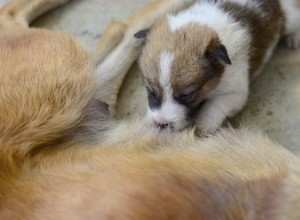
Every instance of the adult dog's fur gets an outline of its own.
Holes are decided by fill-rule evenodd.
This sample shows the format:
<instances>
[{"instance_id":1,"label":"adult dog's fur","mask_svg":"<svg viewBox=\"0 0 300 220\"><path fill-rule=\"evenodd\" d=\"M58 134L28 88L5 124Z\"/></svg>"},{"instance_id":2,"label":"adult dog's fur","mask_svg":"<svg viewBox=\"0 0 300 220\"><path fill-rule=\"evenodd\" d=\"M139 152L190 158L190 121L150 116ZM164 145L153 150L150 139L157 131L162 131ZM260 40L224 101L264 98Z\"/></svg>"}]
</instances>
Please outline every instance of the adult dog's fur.
<instances>
[{"instance_id":1,"label":"adult dog's fur","mask_svg":"<svg viewBox=\"0 0 300 220\"><path fill-rule=\"evenodd\" d=\"M108 27L99 46L96 61L98 65L96 71L87 53L71 37L45 30L27 28L29 22L42 13L67 1L53 0L16 0L1 10L0 19L0 114L0 219L171 219L299 219L300 193L300 160L294 155L262 135L246 130L225 130L211 137L200 140L194 137L193 131L184 131L180 133L170 133L151 129L142 121L116 121L109 116L107 105L97 100L107 101L112 112L115 106L117 91L128 68L136 58L141 42L134 40L131 35L137 30L148 27L158 15L167 11L173 10L188 1L175 0L157 1L138 14L121 23L114 22Z\"/></svg>"}]
</instances>

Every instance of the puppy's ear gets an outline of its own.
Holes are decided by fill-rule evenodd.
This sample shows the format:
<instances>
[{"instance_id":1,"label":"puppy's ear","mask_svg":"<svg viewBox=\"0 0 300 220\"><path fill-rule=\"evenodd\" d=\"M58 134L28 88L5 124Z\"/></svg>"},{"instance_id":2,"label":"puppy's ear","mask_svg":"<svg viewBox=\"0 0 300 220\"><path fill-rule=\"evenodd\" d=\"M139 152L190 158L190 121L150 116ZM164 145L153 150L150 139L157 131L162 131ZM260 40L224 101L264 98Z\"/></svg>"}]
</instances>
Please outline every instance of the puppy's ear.
<instances>
[{"instance_id":1,"label":"puppy's ear","mask_svg":"<svg viewBox=\"0 0 300 220\"><path fill-rule=\"evenodd\" d=\"M151 29L144 29L142 30L141 30L134 34L134 37L138 39L142 38L146 38L146 37L148 34L150 30Z\"/></svg>"},{"instance_id":2,"label":"puppy's ear","mask_svg":"<svg viewBox=\"0 0 300 220\"><path fill-rule=\"evenodd\" d=\"M219 43L215 43L211 42L207 49L205 54L207 58L215 58L226 64L231 65L232 63L228 55L226 47L222 44L218 42Z\"/></svg>"}]
</instances>

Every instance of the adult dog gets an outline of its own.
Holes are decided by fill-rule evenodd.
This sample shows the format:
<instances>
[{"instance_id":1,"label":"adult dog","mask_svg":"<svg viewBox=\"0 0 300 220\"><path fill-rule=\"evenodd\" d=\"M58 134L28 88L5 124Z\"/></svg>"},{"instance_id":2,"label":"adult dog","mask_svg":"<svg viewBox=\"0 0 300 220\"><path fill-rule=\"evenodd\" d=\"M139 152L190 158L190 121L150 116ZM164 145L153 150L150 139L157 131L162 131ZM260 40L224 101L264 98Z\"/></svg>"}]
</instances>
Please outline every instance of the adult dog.
<instances>
[{"instance_id":1,"label":"adult dog","mask_svg":"<svg viewBox=\"0 0 300 220\"><path fill-rule=\"evenodd\" d=\"M136 58L142 42L135 40L132 36L137 30L148 27L161 13L179 8L188 1L175 0L157 1L147 7L142 11L122 23L113 22L107 29L96 53L97 68L94 68L94 62L76 42L64 34L38 29L28 28L29 22L37 16L50 9L67 2L67 0L15 0L0 11L0 76L0 219L189 219L300 219L300 192L300 162L297 157L260 134L245 129L239 130L224 130L215 135L202 139L197 139L192 130L179 133L171 133L157 130L147 126L142 120L130 121L117 121L110 117L107 105L98 100L106 101L112 113L115 105L117 93L128 68Z\"/></svg>"}]
</instances>

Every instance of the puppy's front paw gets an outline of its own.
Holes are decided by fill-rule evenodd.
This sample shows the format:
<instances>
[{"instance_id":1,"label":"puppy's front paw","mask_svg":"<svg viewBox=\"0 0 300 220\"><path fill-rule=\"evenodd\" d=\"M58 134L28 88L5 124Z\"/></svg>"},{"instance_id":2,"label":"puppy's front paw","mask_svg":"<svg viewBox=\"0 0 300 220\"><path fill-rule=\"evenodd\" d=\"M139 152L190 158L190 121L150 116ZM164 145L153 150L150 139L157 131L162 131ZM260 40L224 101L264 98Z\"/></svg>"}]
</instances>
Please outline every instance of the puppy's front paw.
<instances>
[{"instance_id":1,"label":"puppy's front paw","mask_svg":"<svg viewBox=\"0 0 300 220\"><path fill-rule=\"evenodd\" d=\"M197 138L201 138L205 137L205 135L202 129L197 127L194 132L194 134Z\"/></svg>"},{"instance_id":2,"label":"puppy's front paw","mask_svg":"<svg viewBox=\"0 0 300 220\"><path fill-rule=\"evenodd\" d=\"M286 46L291 49L296 49L300 47L300 32L298 32L296 33L290 34L284 37L283 39Z\"/></svg>"},{"instance_id":3,"label":"puppy's front paw","mask_svg":"<svg viewBox=\"0 0 300 220\"><path fill-rule=\"evenodd\" d=\"M196 130L195 128L194 133L195 137L200 138L207 138L209 135L210 134L215 132L205 132L202 128L198 127L196 127Z\"/></svg>"}]
</instances>

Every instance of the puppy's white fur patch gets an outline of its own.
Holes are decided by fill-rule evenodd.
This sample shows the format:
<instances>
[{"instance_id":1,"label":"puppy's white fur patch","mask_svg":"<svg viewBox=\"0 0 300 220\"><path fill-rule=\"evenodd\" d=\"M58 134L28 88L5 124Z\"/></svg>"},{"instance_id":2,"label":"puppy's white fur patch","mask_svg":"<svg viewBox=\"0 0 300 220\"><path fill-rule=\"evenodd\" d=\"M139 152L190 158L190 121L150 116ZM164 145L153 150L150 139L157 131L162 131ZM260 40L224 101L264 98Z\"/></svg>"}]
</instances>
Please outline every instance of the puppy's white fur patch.
<instances>
[{"instance_id":1,"label":"puppy's white fur patch","mask_svg":"<svg viewBox=\"0 0 300 220\"><path fill-rule=\"evenodd\" d=\"M286 34L285 41L286 45L290 48L295 49L300 47L300 33L299 26L300 16L300 12L299 3L294 0L281 0L280 2L286 17L286 21L285 36Z\"/></svg>"},{"instance_id":2,"label":"puppy's white fur patch","mask_svg":"<svg viewBox=\"0 0 300 220\"><path fill-rule=\"evenodd\" d=\"M211 3L206 2L202 2L200 3L196 3L195 5L188 9L175 15L168 15L169 23L172 32L174 32L183 27L191 23L199 23L203 25L214 26L220 23L224 23L222 24L228 23L229 17L220 9L213 4Z\"/></svg>"},{"instance_id":3,"label":"puppy's white fur patch","mask_svg":"<svg viewBox=\"0 0 300 220\"><path fill-rule=\"evenodd\" d=\"M261 7L261 3L257 1L249 0L251 1L247 0L224 0L224 2L229 2L236 3L240 5L248 8L253 9L257 11L262 12Z\"/></svg>"},{"instance_id":4,"label":"puppy's white fur patch","mask_svg":"<svg viewBox=\"0 0 300 220\"><path fill-rule=\"evenodd\" d=\"M160 82L164 89L168 92L172 92L172 90L170 84L170 79L172 63L174 62L175 56L173 53L169 52L162 52L162 54L160 56L159 68L160 70Z\"/></svg>"},{"instance_id":5,"label":"puppy's white fur patch","mask_svg":"<svg viewBox=\"0 0 300 220\"><path fill-rule=\"evenodd\" d=\"M286 35L289 34L297 32L299 32L300 11L300 9L298 5L297 7L297 2L294 0L280 0L281 6L283 10L286 17L286 26L285 33Z\"/></svg>"},{"instance_id":6,"label":"puppy's white fur patch","mask_svg":"<svg viewBox=\"0 0 300 220\"><path fill-rule=\"evenodd\" d=\"M160 109L149 110L150 117L158 124L167 124L171 123L171 124L176 130L181 129L186 126L185 117L186 112L185 107L179 104L174 100L173 96L173 92L171 86L170 78L171 72L171 68L175 58L174 54L170 52L162 52L160 55L159 69L160 71L160 83L163 90L163 99L162 104Z\"/></svg>"}]
</instances>

